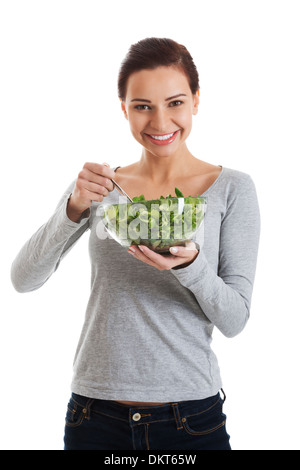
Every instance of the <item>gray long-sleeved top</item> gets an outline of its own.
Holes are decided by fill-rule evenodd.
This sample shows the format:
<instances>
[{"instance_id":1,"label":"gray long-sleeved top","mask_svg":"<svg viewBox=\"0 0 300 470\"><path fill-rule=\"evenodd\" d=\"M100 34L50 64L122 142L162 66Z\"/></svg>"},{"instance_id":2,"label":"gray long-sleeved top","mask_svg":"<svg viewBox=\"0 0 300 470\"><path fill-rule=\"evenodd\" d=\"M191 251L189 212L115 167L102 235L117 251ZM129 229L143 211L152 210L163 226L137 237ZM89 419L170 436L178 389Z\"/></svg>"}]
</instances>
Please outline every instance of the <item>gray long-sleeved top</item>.
<instances>
[{"instance_id":1,"label":"gray long-sleeved top","mask_svg":"<svg viewBox=\"0 0 300 470\"><path fill-rule=\"evenodd\" d=\"M71 388L74 393L98 399L162 402L203 399L216 394L222 385L217 359L210 346L214 325L227 337L233 337L242 331L248 321L255 273L260 231L260 214L255 187L250 176L242 172L223 167L219 177L203 195L207 198L207 208L204 222L194 239L200 247L200 253L192 264L184 268L160 271L129 255L126 249L108 235L104 238L103 223L98 211L100 203L93 202L89 216L76 223L67 218L66 207L75 182L71 184L62 197L53 215L25 244L12 264L11 277L15 289L20 292L27 292L40 288L56 270L61 260L85 231L90 230L89 246L91 266L91 290L83 326L74 360L74 373ZM120 203L120 192L116 188L104 199L104 203Z\"/></svg>"}]
</instances>

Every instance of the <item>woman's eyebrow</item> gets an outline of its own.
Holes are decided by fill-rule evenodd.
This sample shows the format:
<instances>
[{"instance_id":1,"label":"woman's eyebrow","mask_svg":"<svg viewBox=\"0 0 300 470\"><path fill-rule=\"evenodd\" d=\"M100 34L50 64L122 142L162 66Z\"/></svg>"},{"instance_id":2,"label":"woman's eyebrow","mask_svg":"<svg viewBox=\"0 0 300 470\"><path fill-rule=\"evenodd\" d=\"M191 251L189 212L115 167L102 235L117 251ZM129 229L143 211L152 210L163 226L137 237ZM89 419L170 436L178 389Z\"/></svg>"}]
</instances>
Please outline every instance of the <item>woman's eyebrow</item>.
<instances>
[{"instance_id":1,"label":"woman's eyebrow","mask_svg":"<svg viewBox=\"0 0 300 470\"><path fill-rule=\"evenodd\" d=\"M188 96L185 94L181 93L170 97L165 100L165 101L169 101L169 100L177 98L181 96Z\"/></svg>"},{"instance_id":2,"label":"woman's eyebrow","mask_svg":"<svg viewBox=\"0 0 300 470\"><path fill-rule=\"evenodd\" d=\"M181 96L188 96L185 94L181 93L170 97L166 99L165 100L165 101L169 101L169 100L177 98ZM137 98L133 99L132 98L131 102L138 101L142 102L151 103L151 101L149 100Z\"/></svg>"}]
</instances>

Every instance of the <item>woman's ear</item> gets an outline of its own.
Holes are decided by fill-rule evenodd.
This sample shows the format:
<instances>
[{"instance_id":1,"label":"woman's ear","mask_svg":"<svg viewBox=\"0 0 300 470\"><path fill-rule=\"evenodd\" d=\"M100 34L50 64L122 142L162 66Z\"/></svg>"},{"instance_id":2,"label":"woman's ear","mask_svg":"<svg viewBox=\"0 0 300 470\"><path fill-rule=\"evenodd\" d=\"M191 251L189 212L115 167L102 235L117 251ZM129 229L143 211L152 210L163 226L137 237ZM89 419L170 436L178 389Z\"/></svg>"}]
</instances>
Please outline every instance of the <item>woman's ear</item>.
<instances>
[{"instance_id":1,"label":"woman's ear","mask_svg":"<svg viewBox=\"0 0 300 470\"><path fill-rule=\"evenodd\" d=\"M200 101L200 90L199 88L193 96L193 115L196 115L198 113L198 109Z\"/></svg>"},{"instance_id":2,"label":"woman's ear","mask_svg":"<svg viewBox=\"0 0 300 470\"><path fill-rule=\"evenodd\" d=\"M128 120L128 117L125 105L125 102L120 98L119 98L121 102L121 108L123 112L126 119Z\"/></svg>"}]
</instances>

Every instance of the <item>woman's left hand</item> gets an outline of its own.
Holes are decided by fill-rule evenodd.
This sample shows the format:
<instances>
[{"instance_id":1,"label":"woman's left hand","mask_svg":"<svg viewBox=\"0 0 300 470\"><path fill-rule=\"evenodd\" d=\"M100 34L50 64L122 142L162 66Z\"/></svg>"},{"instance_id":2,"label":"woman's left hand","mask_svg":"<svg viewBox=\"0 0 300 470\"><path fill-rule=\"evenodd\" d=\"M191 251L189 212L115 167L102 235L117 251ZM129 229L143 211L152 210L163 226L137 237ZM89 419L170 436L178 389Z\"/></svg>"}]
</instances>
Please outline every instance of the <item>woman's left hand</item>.
<instances>
[{"instance_id":1,"label":"woman's left hand","mask_svg":"<svg viewBox=\"0 0 300 470\"><path fill-rule=\"evenodd\" d=\"M156 268L161 271L165 270L169 270L175 267L185 267L192 263L196 258L198 256L199 252L194 242L187 242L185 246L181 246L173 247L177 250L175 253L172 247L169 256L160 255L147 247L143 245L137 246L133 245L128 249L128 253L130 253L136 258Z\"/></svg>"}]
</instances>

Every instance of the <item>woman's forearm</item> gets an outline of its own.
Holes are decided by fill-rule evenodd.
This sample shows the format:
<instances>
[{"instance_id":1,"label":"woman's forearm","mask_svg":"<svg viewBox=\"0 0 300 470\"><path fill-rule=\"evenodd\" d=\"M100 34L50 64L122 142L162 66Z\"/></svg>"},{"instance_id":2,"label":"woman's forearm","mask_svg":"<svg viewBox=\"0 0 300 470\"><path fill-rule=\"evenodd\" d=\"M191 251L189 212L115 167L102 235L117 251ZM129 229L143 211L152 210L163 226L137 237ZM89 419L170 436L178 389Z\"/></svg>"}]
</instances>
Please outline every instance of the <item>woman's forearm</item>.
<instances>
[{"instance_id":1,"label":"woman's forearm","mask_svg":"<svg viewBox=\"0 0 300 470\"><path fill-rule=\"evenodd\" d=\"M27 292L35 290L42 286L49 278L57 268L62 258L84 232L88 228L87 219L81 219L81 223L76 223L68 218L66 210L69 195L65 194L55 212L50 218L23 246L13 262L11 269L11 278L13 285L18 292Z\"/></svg>"}]
</instances>

